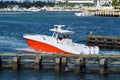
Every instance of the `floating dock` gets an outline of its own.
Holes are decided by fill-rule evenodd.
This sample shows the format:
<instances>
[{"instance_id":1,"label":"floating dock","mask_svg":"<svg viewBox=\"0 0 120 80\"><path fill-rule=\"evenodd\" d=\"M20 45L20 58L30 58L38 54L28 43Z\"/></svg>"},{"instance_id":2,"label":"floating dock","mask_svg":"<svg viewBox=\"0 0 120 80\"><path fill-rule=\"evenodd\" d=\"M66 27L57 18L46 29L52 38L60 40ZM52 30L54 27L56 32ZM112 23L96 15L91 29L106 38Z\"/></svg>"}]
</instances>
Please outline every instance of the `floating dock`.
<instances>
[{"instance_id":1,"label":"floating dock","mask_svg":"<svg viewBox=\"0 0 120 80\"><path fill-rule=\"evenodd\" d=\"M98 16L109 17L120 17L120 12L113 12L115 11L112 12L100 11L97 12L96 13L95 11L94 16Z\"/></svg>"},{"instance_id":2,"label":"floating dock","mask_svg":"<svg viewBox=\"0 0 120 80\"><path fill-rule=\"evenodd\" d=\"M98 46L103 48L114 49L120 49L120 37L112 37L98 36L92 35L88 35L87 38L87 45L92 46Z\"/></svg>"},{"instance_id":3,"label":"floating dock","mask_svg":"<svg viewBox=\"0 0 120 80\"><path fill-rule=\"evenodd\" d=\"M105 55L101 54L97 55L76 55L72 54L68 55L67 53L67 55L63 54L43 54L27 53L0 53L0 69L5 68L10 68L14 70L18 70L22 68L30 68L39 70L43 68L52 68L58 72L64 72L70 70L74 71L76 73L84 72L88 70L99 71L100 74L104 74L110 72L120 72L120 55Z\"/></svg>"}]
</instances>

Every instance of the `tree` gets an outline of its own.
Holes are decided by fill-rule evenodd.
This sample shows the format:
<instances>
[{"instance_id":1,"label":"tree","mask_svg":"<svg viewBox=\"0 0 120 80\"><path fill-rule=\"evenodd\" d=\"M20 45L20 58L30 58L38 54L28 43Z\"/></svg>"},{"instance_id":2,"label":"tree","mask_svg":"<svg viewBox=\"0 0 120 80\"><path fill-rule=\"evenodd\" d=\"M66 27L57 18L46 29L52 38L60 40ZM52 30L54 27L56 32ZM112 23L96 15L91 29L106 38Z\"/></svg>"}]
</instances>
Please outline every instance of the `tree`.
<instances>
[{"instance_id":1,"label":"tree","mask_svg":"<svg viewBox=\"0 0 120 80\"><path fill-rule=\"evenodd\" d=\"M120 6L120 2L116 1L118 0L113 0L112 5L113 6Z\"/></svg>"}]
</instances>

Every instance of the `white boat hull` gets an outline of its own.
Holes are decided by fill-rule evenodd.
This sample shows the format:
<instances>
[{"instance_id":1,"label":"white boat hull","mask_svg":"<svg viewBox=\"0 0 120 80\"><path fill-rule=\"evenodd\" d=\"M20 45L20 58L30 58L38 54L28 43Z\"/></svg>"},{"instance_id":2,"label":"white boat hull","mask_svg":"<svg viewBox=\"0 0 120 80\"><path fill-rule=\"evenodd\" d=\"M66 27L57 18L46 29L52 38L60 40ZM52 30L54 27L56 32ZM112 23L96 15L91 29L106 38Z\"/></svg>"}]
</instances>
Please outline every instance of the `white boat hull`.
<instances>
[{"instance_id":1,"label":"white boat hull","mask_svg":"<svg viewBox=\"0 0 120 80\"><path fill-rule=\"evenodd\" d=\"M96 47L89 47L83 44L81 44L73 43L71 39L67 39L59 40L53 37L44 35L26 35L23 37L27 40L26 41L30 47L38 51L49 52L53 52L67 54L98 54L99 52L99 48L95 46Z\"/></svg>"}]
</instances>

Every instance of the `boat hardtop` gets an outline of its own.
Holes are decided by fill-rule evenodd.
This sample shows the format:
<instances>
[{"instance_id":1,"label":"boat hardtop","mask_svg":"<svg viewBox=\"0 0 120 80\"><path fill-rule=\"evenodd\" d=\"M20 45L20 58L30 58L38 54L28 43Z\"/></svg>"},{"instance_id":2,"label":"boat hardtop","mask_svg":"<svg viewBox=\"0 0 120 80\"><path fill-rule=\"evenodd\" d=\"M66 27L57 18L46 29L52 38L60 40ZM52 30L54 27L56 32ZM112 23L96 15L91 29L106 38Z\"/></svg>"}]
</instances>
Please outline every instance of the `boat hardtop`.
<instances>
[{"instance_id":1,"label":"boat hardtop","mask_svg":"<svg viewBox=\"0 0 120 80\"><path fill-rule=\"evenodd\" d=\"M66 26L64 25L54 25L55 28L48 30L50 31L59 33L64 34L73 34L75 32L68 30L64 30L61 28Z\"/></svg>"}]
</instances>

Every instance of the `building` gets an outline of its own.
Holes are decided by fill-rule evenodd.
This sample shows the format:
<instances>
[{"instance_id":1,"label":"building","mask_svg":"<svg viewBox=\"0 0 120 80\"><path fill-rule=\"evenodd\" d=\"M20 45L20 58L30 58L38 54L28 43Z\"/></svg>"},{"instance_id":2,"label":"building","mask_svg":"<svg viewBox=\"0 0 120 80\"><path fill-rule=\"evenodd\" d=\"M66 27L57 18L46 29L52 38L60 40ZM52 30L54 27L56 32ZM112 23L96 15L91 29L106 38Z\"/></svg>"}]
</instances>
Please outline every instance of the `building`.
<instances>
[{"instance_id":1,"label":"building","mask_svg":"<svg viewBox=\"0 0 120 80\"><path fill-rule=\"evenodd\" d=\"M60 2L64 2L73 3L94 3L94 0L56 0L56 3Z\"/></svg>"},{"instance_id":2,"label":"building","mask_svg":"<svg viewBox=\"0 0 120 80\"><path fill-rule=\"evenodd\" d=\"M94 0L68 0L68 3L94 3Z\"/></svg>"},{"instance_id":3,"label":"building","mask_svg":"<svg viewBox=\"0 0 120 80\"><path fill-rule=\"evenodd\" d=\"M94 3L92 4L97 3L97 1L101 2L100 3L100 5L107 4L111 3L113 1L111 0L55 0L56 3L61 2L76 3ZM119 1L120 1L120 0L117 0Z\"/></svg>"},{"instance_id":4,"label":"building","mask_svg":"<svg viewBox=\"0 0 120 80\"><path fill-rule=\"evenodd\" d=\"M112 3L112 0L94 0L94 2L96 5L98 1L100 5L108 4Z\"/></svg>"},{"instance_id":5,"label":"building","mask_svg":"<svg viewBox=\"0 0 120 80\"><path fill-rule=\"evenodd\" d=\"M30 2L30 0L25 0L25 2Z\"/></svg>"}]
</instances>

